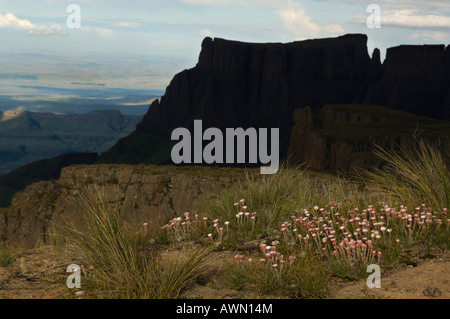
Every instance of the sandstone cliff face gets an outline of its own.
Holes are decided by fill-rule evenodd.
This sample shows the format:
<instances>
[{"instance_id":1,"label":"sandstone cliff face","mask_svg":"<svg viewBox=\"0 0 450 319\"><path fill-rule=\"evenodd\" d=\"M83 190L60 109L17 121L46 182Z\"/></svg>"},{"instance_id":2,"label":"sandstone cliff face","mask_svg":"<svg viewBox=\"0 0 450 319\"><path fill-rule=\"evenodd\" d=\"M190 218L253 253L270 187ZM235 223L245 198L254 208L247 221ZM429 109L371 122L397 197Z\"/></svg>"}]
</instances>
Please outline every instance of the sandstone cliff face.
<instances>
[{"instance_id":1,"label":"sandstone cliff face","mask_svg":"<svg viewBox=\"0 0 450 319\"><path fill-rule=\"evenodd\" d=\"M381 166L383 162L372 153L379 147L386 150L396 151L400 149L409 147L414 141L414 136L426 139L433 143L439 141L441 146L448 149L449 145L446 139L450 133L450 122L430 119L412 115L407 113L377 106L362 105L357 107L353 105L326 105L317 114L313 113L310 107L299 109L293 113L294 124L292 128L289 151L287 155L291 163L307 163L311 168L349 171L353 169L368 169L372 166Z\"/></svg>"},{"instance_id":2,"label":"sandstone cliff face","mask_svg":"<svg viewBox=\"0 0 450 319\"><path fill-rule=\"evenodd\" d=\"M185 211L196 212L204 212L203 199L207 196L212 196L223 187L243 178L240 171L230 171L218 168L209 170L204 168L197 174L195 169L188 170L181 168L119 165L115 166L91 165L89 166L73 166L64 168L59 179L50 181L44 181L33 184L14 196L11 207L4 209L0 217L0 232L2 239L27 248L32 248L38 243L52 243L52 230L66 218L75 217L79 212L79 208L73 203L79 200L79 192L83 189L83 185L99 185L110 201L124 200L124 209L127 215L125 221L140 228L142 224L146 222L152 227L160 226L173 217L182 215Z\"/></svg>"}]
</instances>

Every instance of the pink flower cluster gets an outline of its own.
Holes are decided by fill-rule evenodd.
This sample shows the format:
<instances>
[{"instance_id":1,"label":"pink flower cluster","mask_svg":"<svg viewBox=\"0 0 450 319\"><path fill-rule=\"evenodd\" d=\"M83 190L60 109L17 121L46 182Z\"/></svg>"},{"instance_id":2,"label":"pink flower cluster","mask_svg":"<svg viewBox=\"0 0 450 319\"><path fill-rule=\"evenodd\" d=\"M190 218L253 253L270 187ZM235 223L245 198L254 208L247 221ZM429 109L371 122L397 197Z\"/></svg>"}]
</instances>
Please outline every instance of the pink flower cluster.
<instances>
[{"instance_id":1,"label":"pink flower cluster","mask_svg":"<svg viewBox=\"0 0 450 319\"><path fill-rule=\"evenodd\" d=\"M269 267L275 270L284 267L286 264L286 260L283 255L276 251L276 246L269 246L265 244L260 244L260 250L263 255L264 253L265 258L261 258L255 261L251 258L248 258L248 263L251 264L267 265ZM235 261L241 262L244 258L244 256L238 254L234 256ZM289 256L287 265L291 265L297 258L294 256Z\"/></svg>"},{"instance_id":2,"label":"pink flower cluster","mask_svg":"<svg viewBox=\"0 0 450 319\"><path fill-rule=\"evenodd\" d=\"M235 215L239 226L249 221L250 221L253 226L256 221L256 217L257 213L255 212L250 212L248 207L245 203L245 199L241 199L240 201L235 203L234 205L236 208L237 213Z\"/></svg>"},{"instance_id":3,"label":"pink flower cluster","mask_svg":"<svg viewBox=\"0 0 450 319\"><path fill-rule=\"evenodd\" d=\"M296 242L307 248L315 247L327 255L333 255L341 259L354 263L359 261L365 263L372 263L376 256L380 260L381 252L376 250L376 244L384 240L394 240L393 236L405 235L412 240L413 233L419 234L422 228L434 223L439 228L446 218L447 228L450 223L447 215L449 211L445 208L439 213L434 213L423 204L415 209L415 213L408 213L408 208L401 205L399 210L385 205L379 211L371 205L362 210L356 208L341 215L337 210L338 204L334 203L326 209L315 206L311 212L306 209L295 211L296 215L291 216L291 222L286 222L281 225L281 231L285 241L292 243ZM399 243L401 239L397 237L394 242Z\"/></svg>"},{"instance_id":4,"label":"pink flower cluster","mask_svg":"<svg viewBox=\"0 0 450 319\"><path fill-rule=\"evenodd\" d=\"M211 220L207 217L202 217L201 218L199 214L195 214L193 220L191 217L189 212L185 212L184 217L178 217L174 218L161 228L167 230L172 237L176 241L180 241L189 239L189 235L195 236L202 232L215 230L220 242L222 240L224 232L228 232L230 222L226 221L223 226L220 223L219 219ZM213 231L207 234L208 239L214 239Z\"/></svg>"}]
</instances>

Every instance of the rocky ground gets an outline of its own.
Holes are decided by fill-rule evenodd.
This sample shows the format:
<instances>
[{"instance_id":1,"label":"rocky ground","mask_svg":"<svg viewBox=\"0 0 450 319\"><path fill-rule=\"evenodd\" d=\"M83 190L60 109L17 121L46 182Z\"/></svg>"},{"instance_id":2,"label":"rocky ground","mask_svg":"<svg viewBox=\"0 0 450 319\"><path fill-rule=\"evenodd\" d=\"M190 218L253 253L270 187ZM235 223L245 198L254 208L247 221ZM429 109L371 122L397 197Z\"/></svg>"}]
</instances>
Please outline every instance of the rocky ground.
<instances>
[{"instance_id":1,"label":"rocky ground","mask_svg":"<svg viewBox=\"0 0 450 319\"><path fill-rule=\"evenodd\" d=\"M430 259L419 260L417 264L411 265L401 264L395 269L388 272L382 271L381 288L368 289L365 281L346 282L341 279L334 279L329 286L329 299L450 299L450 254L447 250L443 255ZM67 266L78 262L68 257L65 253L50 246L45 246L21 253L10 267L0 267L0 299L66 299L75 298L74 292L66 287L67 274L66 272ZM185 292L184 298L207 299L238 299L259 298L255 295L230 289L225 289L214 284L209 283L197 286Z\"/></svg>"}]
</instances>

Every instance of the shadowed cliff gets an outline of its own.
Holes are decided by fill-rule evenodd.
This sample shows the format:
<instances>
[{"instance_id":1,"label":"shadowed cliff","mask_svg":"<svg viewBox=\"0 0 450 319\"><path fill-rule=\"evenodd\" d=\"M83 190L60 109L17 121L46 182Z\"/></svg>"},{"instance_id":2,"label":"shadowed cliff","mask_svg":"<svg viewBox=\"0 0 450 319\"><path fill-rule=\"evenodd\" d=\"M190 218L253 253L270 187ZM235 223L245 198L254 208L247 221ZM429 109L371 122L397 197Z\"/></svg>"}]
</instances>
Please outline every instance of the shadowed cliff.
<instances>
[{"instance_id":1,"label":"shadowed cliff","mask_svg":"<svg viewBox=\"0 0 450 319\"><path fill-rule=\"evenodd\" d=\"M242 127L269 128L280 128L280 151L282 157L287 153L291 128L293 123L292 116L294 110L307 105L319 110L323 104L352 103L359 92L364 89L371 60L367 52L367 36L356 34L329 39L311 40L284 44L278 43L246 43L221 39L206 38L203 42L198 64L194 68L181 72L174 77L160 101L155 101L134 133L122 139L112 148L101 156L100 162L143 163L170 163L170 151L173 144L170 139L171 131L178 127L192 128L194 119L202 119L204 127L217 127L221 129Z\"/></svg>"},{"instance_id":2,"label":"shadowed cliff","mask_svg":"<svg viewBox=\"0 0 450 319\"><path fill-rule=\"evenodd\" d=\"M174 77L160 101L155 101L134 133L122 139L100 157L99 162L104 163L154 164L171 163L170 152L174 143L169 139L174 128L185 127L192 131L193 119L203 119L203 127L234 128L280 128L280 155L284 159L289 149L294 110L309 106L316 114L324 105L341 104L367 104L384 106L424 116L450 120L450 50L442 45L414 46L401 46L389 49L383 65L380 60L380 53L377 48L370 57L367 51L367 35L350 34L335 38L309 40L283 44L279 43L246 43L221 39L204 38L198 63L194 68L182 71Z\"/></svg>"}]
</instances>

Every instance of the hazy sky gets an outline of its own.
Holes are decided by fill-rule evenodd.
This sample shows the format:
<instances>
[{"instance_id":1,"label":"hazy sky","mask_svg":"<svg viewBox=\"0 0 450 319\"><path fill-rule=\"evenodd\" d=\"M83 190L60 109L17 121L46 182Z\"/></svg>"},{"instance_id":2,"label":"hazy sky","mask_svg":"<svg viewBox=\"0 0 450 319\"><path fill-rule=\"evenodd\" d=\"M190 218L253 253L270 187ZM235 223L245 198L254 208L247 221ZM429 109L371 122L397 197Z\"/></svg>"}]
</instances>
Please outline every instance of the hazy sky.
<instances>
[{"instance_id":1,"label":"hazy sky","mask_svg":"<svg viewBox=\"0 0 450 319\"><path fill-rule=\"evenodd\" d=\"M132 77L134 68L126 75L126 65L138 55L140 61L149 61L160 68L148 77L159 77L163 80L151 82L141 81L142 87L161 89L165 87L175 72L194 66L197 60L202 39L207 36L254 42L289 42L302 39L336 36L348 33L366 33L369 37L369 50L380 47L383 57L385 48L402 44L448 44L450 40L450 0L430 1L407 0L403 1L389 0L252 0L246 1L228 0L75 0L0 0L0 68L7 68L9 72L25 72L17 53L40 54L42 64L51 63L51 57L57 55L61 63L53 72L53 76L64 75L64 64L82 57L83 63L94 62L99 64L111 58L126 78ZM371 2L381 7L381 28L368 29L366 22L368 16L367 7ZM81 12L81 28L69 29L65 21L70 14L65 11L71 3L79 5ZM87 72L85 76L87 82L91 73ZM157 64L161 57L165 63ZM1 59L8 56L8 63ZM120 71L113 76L120 78ZM138 77L146 77L141 71ZM34 73L28 69L26 73Z\"/></svg>"}]
</instances>

